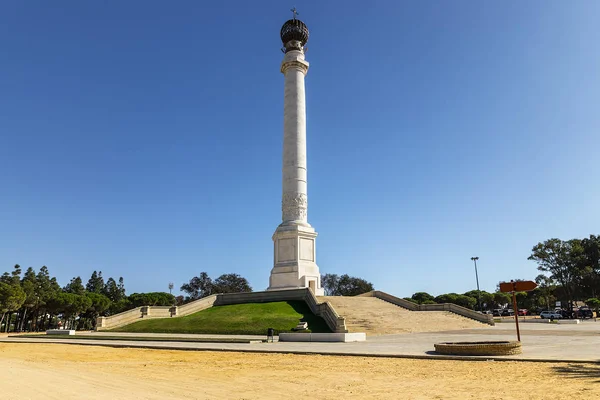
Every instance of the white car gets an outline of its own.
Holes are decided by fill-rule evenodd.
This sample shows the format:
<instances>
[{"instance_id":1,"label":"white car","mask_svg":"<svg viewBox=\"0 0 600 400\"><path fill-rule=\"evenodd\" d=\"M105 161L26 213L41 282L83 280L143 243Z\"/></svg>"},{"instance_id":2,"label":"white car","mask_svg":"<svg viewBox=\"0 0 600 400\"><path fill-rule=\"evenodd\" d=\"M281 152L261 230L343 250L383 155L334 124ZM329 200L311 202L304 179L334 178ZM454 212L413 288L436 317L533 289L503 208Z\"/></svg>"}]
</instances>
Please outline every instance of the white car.
<instances>
[{"instance_id":1,"label":"white car","mask_svg":"<svg viewBox=\"0 0 600 400\"><path fill-rule=\"evenodd\" d=\"M545 319L561 319L562 317L562 315L561 314L554 311L542 311L540 314L540 318Z\"/></svg>"}]
</instances>

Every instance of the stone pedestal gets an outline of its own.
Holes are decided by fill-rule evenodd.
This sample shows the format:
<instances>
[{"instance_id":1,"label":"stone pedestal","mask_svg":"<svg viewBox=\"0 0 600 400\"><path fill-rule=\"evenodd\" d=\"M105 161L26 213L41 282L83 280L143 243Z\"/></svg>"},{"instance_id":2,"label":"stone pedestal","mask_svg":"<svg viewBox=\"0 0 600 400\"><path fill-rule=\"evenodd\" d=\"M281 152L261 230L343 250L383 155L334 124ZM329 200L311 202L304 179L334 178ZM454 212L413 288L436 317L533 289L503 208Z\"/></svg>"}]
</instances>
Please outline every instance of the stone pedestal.
<instances>
[{"instance_id":1,"label":"stone pedestal","mask_svg":"<svg viewBox=\"0 0 600 400\"><path fill-rule=\"evenodd\" d=\"M315 241L317 234L313 228L300 225L281 225L277 229L273 236L274 246L274 266L271 272L269 286L268 290L272 290L298 288L309 288L318 296L324 295L324 291L321 286L321 279L319 269L316 263L316 250Z\"/></svg>"}]
</instances>

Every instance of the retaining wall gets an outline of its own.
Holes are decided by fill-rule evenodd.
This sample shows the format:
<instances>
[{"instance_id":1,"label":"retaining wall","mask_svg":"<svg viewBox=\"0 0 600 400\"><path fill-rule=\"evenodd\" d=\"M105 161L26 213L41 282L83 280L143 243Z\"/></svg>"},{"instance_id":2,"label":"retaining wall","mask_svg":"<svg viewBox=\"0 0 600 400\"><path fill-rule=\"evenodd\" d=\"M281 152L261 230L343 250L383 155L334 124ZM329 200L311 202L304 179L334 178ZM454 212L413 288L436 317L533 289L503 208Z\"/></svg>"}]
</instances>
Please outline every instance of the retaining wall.
<instances>
[{"instance_id":1,"label":"retaining wall","mask_svg":"<svg viewBox=\"0 0 600 400\"><path fill-rule=\"evenodd\" d=\"M141 312L142 318L163 318L172 317L171 312L172 306L145 306L141 308Z\"/></svg>"},{"instance_id":2,"label":"retaining wall","mask_svg":"<svg viewBox=\"0 0 600 400\"><path fill-rule=\"evenodd\" d=\"M482 314L458 305L449 303L437 304L421 304L421 305L402 299L381 291L372 291L359 296L366 296L375 297L407 309L413 311L448 311L460 315L464 317L473 319L477 321L491 325L495 325L492 315L486 314Z\"/></svg>"},{"instance_id":3,"label":"retaining wall","mask_svg":"<svg viewBox=\"0 0 600 400\"><path fill-rule=\"evenodd\" d=\"M345 318L339 316L331 304L327 302L319 303L313 292L308 289L305 289L305 301L309 306L313 312L315 314L323 318L327 324L334 333L347 333L348 331L345 324Z\"/></svg>"},{"instance_id":4,"label":"retaining wall","mask_svg":"<svg viewBox=\"0 0 600 400\"><path fill-rule=\"evenodd\" d=\"M378 291L371 291L358 296L367 297L375 297L391 303L413 311L420 311L418 304L397 297L384 292Z\"/></svg>"},{"instance_id":5,"label":"retaining wall","mask_svg":"<svg viewBox=\"0 0 600 400\"><path fill-rule=\"evenodd\" d=\"M116 328L133 323L142 318L141 309L143 307L137 307L137 308L107 317L97 317L97 323L96 330L106 330Z\"/></svg>"},{"instance_id":6,"label":"retaining wall","mask_svg":"<svg viewBox=\"0 0 600 400\"><path fill-rule=\"evenodd\" d=\"M212 307L216 300L218 295L213 295L179 306L173 307L172 316L184 316L192 314L203 310Z\"/></svg>"},{"instance_id":7,"label":"retaining wall","mask_svg":"<svg viewBox=\"0 0 600 400\"><path fill-rule=\"evenodd\" d=\"M220 294L218 295L214 305L218 306L223 305L254 303L274 302L283 301L303 301L305 296L305 291L309 289L291 289L287 290L268 291L256 292L232 293Z\"/></svg>"}]
</instances>

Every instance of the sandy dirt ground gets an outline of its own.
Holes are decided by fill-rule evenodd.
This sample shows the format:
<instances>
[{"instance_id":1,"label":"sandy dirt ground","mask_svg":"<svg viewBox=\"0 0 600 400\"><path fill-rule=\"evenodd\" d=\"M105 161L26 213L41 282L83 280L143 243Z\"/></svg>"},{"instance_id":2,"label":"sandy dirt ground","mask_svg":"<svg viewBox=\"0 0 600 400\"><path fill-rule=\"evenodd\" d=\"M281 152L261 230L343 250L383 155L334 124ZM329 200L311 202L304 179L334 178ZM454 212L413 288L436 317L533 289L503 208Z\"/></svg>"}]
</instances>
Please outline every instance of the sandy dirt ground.
<instances>
[{"instance_id":1,"label":"sandy dirt ground","mask_svg":"<svg viewBox=\"0 0 600 400\"><path fill-rule=\"evenodd\" d=\"M439 311L410 311L374 297L358 297L324 296L318 298L321 302L325 301L330 302L338 314L346 319L346 325L349 332L363 332L371 336L375 335L423 332L432 332L473 328L481 328L487 326L479 322L449 312Z\"/></svg>"},{"instance_id":2,"label":"sandy dirt ground","mask_svg":"<svg viewBox=\"0 0 600 400\"><path fill-rule=\"evenodd\" d=\"M268 399L295 398L336 399L540 399L600 399L600 364L564 364L484 361L478 362L330 356L151 350L147 349L125 349L57 344L24 344L0 343L0 395L2 399Z\"/></svg>"}]
</instances>

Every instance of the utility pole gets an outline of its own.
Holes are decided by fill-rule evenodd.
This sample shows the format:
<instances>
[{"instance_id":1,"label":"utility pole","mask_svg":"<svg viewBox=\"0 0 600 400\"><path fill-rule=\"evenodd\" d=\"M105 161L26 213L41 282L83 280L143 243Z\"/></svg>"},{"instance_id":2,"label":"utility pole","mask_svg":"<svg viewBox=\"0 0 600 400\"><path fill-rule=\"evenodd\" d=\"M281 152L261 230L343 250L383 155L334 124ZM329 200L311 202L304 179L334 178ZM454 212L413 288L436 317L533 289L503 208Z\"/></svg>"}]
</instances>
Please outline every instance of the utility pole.
<instances>
[{"instance_id":1,"label":"utility pole","mask_svg":"<svg viewBox=\"0 0 600 400\"><path fill-rule=\"evenodd\" d=\"M480 258L476 256L475 257L471 257L471 259L474 263L475 268L476 280L477 285L478 297L479 311L482 311L483 313L481 302L481 297L479 284L478 277L477 264L477 260Z\"/></svg>"}]
</instances>

